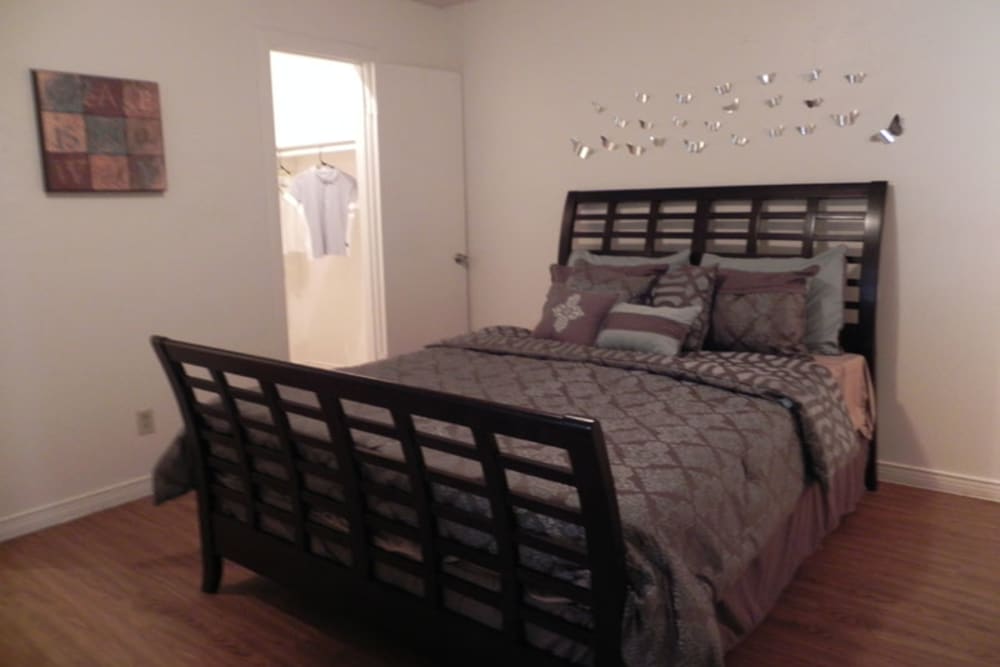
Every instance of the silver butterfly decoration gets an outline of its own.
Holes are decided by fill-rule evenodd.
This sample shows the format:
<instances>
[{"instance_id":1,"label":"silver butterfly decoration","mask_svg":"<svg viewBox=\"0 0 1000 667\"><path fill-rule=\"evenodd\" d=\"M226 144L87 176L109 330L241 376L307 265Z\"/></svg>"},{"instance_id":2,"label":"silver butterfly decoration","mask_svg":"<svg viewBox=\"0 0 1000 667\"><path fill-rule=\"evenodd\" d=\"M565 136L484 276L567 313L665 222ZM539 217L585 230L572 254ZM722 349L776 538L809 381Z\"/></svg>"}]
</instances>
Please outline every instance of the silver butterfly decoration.
<instances>
[{"instance_id":1,"label":"silver butterfly decoration","mask_svg":"<svg viewBox=\"0 0 1000 667\"><path fill-rule=\"evenodd\" d=\"M886 144L890 144L895 143L896 139L902 135L904 131L902 118L899 114L895 114L891 120L887 128L881 130L871 136L870 139L873 142L878 142Z\"/></svg>"},{"instance_id":2,"label":"silver butterfly decoration","mask_svg":"<svg viewBox=\"0 0 1000 667\"><path fill-rule=\"evenodd\" d=\"M831 114L831 118L838 127L842 127L853 126L860 115L860 110L854 109L845 114Z\"/></svg>"},{"instance_id":3,"label":"silver butterfly decoration","mask_svg":"<svg viewBox=\"0 0 1000 667\"><path fill-rule=\"evenodd\" d=\"M581 159L587 159L595 152L593 148L583 143L576 138L572 138L571 142L574 154Z\"/></svg>"},{"instance_id":4,"label":"silver butterfly decoration","mask_svg":"<svg viewBox=\"0 0 1000 667\"><path fill-rule=\"evenodd\" d=\"M693 154L701 153L707 146L706 142L702 141L691 141L687 139L684 139L683 142L686 152Z\"/></svg>"}]
</instances>

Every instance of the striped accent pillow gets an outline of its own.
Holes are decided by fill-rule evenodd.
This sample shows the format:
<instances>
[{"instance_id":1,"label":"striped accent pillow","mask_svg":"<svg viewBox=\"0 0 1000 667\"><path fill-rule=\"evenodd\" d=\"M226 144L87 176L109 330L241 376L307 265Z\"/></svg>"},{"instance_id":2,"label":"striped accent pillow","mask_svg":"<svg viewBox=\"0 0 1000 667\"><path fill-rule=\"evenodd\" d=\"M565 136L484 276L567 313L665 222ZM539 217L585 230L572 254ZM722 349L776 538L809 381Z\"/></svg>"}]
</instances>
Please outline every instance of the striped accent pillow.
<instances>
[{"instance_id":1,"label":"striped accent pillow","mask_svg":"<svg viewBox=\"0 0 1000 667\"><path fill-rule=\"evenodd\" d=\"M612 307L605 319L595 343L597 347L632 350L673 356L678 353L692 323L701 311L700 306L690 306L683 308L645 306L625 303L620 303Z\"/></svg>"}]
</instances>

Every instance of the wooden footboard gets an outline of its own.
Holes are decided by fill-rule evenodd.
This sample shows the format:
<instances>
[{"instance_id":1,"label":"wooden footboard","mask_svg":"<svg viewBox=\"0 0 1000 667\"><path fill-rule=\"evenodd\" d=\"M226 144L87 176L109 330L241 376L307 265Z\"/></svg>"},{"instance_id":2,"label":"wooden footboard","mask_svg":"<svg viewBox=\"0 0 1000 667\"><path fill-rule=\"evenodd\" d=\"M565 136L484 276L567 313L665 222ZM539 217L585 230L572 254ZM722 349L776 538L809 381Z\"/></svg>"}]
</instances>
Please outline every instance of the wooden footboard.
<instances>
[{"instance_id":1,"label":"wooden footboard","mask_svg":"<svg viewBox=\"0 0 1000 667\"><path fill-rule=\"evenodd\" d=\"M624 548L617 504L600 425L591 419L557 416L361 377L154 337L151 341L172 385L186 425L186 442L195 464L203 560L203 590L217 592L225 558L289 586L334 594L378 614L389 623L415 632L468 664L562 664L536 644L556 639L589 649L596 665L620 666L621 623L625 592ZM558 504L513 488L510 479L519 476L564 486L578 502ZM565 467L510 453L505 443L509 437L565 452ZM526 528L526 515L580 527L586 543L558 539ZM426 462L431 451L474 463L479 476L460 476ZM570 581L531 567L526 552L568 564L577 575ZM426 433L418 425L429 419L467 429L468 441ZM357 436L367 434L398 445L399 456L385 456L357 444ZM457 491L479 501L480 512L440 501L441 489ZM385 410L385 421L356 417L344 402ZM489 537L477 546L441 528L443 523ZM306 420L322 423L325 438L302 434L295 426ZM306 448L328 452L331 463L325 466L302 454ZM388 471L406 484L385 484L373 471ZM247 417L245 406L263 407L268 419ZM561 613L569 607L583 612L584 620ZM404 509L385 514L384 506Z\"/></svg>"}]
</instances>

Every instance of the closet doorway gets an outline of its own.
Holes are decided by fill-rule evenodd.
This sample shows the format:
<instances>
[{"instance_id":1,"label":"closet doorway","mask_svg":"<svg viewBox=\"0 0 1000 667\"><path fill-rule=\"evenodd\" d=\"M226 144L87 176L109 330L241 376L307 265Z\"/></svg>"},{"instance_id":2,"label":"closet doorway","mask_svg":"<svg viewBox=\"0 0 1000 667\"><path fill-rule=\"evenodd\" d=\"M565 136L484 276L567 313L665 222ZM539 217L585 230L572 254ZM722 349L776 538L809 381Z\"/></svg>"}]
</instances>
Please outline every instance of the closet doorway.
<instances>
[{"instance_id":1,"label":"closet doorway","mask_svg":"<svg viewBox=\"0 0 1000 667\"><path fill-rule=\"evenodd\" d=\"M277 179L290 361L330 368L358 365L379 357L373 253L372 215L368 206L368 180L365 176L365 90L362 67L355 63L271 50L270 65Z\"/></svg>"},{"instance_id":2,"label":"closet doorway","mask_svg":"<svg viewBox=\"0 0 1000 667\"><path fill-rule=\"evenodd\" d=\"M465 205L462 86L458 72L375 61L375 52L347 44L334 44L301 35L264 32L260 34L261 97L267 166L261 173L275 234L285 192L299 175L326 169L353 177L357 185L357 203L349 232L329 234L323 244L328 251L330 239L350 241L349 250L316 256L316 247L304 248L297 240L303 233L302 221L285 227L282 252L290 360L323 367L345 367L417 350L426 345L468 331L470 321L468 267L476 258L468 258ZM310 242L316 243L317 232L310 227Z\"/></svg>"}]
</instances>

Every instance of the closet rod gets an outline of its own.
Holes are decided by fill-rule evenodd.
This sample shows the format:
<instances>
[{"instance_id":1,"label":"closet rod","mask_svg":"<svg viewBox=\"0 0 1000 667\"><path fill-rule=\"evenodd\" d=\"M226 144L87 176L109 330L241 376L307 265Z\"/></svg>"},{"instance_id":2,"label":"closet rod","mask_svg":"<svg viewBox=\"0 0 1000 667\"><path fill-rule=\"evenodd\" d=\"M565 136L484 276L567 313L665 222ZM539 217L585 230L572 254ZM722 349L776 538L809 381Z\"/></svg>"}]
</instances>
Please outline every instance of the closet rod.
<instances>
[{"instance_id":1,"label":"closet rod","mask_svg":"<svg viewBox=\"0 0 1000 667\"><path fill-rule=\"evenodd\" d=\"M276 153L278 157L286 157L316 153L323 151L339 151L352 150L356 148L356 142L352 140L346 141L317 144L313 144L293 146L277 149Z\"/></svg>"}]
</instances>

